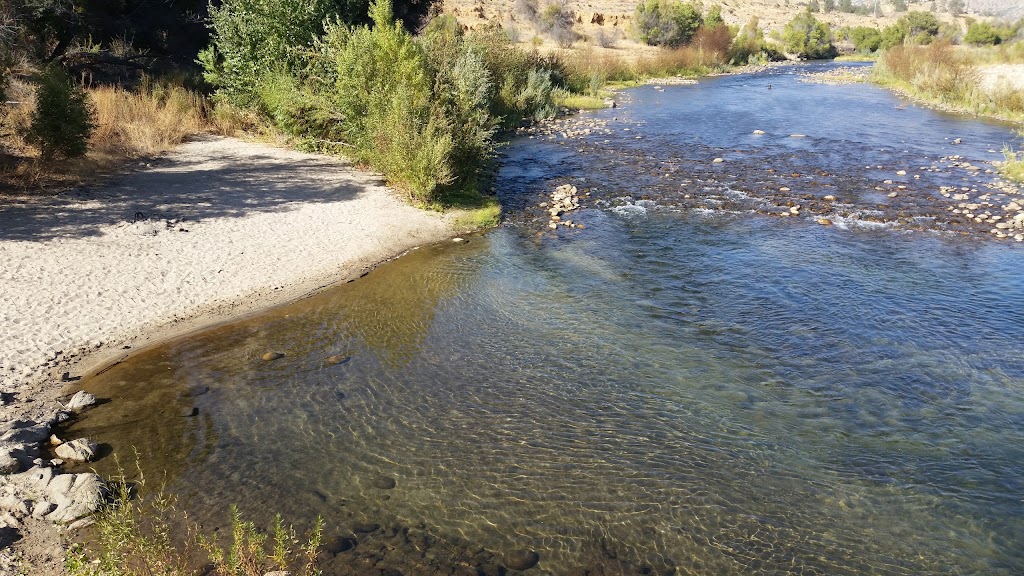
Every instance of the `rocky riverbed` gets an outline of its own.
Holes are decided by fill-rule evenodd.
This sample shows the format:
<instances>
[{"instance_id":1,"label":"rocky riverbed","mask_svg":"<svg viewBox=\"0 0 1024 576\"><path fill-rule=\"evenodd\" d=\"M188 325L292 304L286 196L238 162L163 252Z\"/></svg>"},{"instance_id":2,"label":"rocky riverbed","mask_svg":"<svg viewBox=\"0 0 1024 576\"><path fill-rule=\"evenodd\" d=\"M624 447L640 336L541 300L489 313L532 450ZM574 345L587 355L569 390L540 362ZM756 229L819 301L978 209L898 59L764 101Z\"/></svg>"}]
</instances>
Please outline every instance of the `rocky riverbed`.
<instances>
[{"instance_id":1,"label":"rocky riverbed","mask_svg":"<svg viewBox=\"0 0 1024 576\"><path fill-rule=\"evenodd\" d=\"M750 136L765 142L779 142L778 150L759 154L755 149L723 149L697 144L684 151L659 146L644 124L619 117L595 117L583 115L540 124L522 131L527 136L556 144L590 163L589 177L573 177L569 183L554 180L550 189L537 191L522 214L513 216L534 220L541 229L556 230L571 227L551 218L556 198L571 186L575 203L571 209L578 211L571 228L587 225L586 209L662 210L700 210L755 213L773 217L806 219L823 225L849 226L889 226L901 229L938 232L1019 242L1024 241L1024 200L1021 185L1001 178L997 161L972 159L962 154L946 154L912 165L907 160L859 166L845 173L835 172L790 148L794 145L813 148L824 138L801 134L779 134L757 129ZM962 139L950 137L945 144L950 150L962 145Z\"/></svg>"}]
</instances>

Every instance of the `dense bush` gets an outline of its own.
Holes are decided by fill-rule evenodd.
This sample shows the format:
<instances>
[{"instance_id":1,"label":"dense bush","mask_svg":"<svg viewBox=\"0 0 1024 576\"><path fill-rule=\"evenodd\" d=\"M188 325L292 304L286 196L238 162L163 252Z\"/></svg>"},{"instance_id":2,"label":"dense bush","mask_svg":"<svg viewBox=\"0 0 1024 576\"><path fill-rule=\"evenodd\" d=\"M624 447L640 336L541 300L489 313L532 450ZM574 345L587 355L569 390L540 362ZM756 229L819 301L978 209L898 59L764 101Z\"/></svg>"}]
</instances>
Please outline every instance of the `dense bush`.
<instances>
[{"instance_id":1,"label":"dense bush","mask_svg":"<svg viewBox=\"0 0 1024 576\"><path fill-rule=\"evenodd\" d=\"M808 10L799 14L786 24L782 34L785 50L802 58L813 59L820 59L834 57L837 51L832 43L831 29L827 23L819 22Z\"/></svg>"},{"instance_id":2,"label":"dense bush","mask_svg":"<svg viewBox=\"0 0 1024 576\"><path fill-rule=\"evenodd\" d=\"M199 59L205 69L204 78L218 89L218 93L238 104L251 104L256 89L262 82L265 75L272 72L296 73L306 65L307 50L323 31L323 23L332 8L330 0L223 0L219 6L212 6L210 12L210 26L212 30L212 45L200 54Z\"/></svg>"},{"instance_id":3,"label":"dense bush","mask_svg":"<svg viewBox=\"0 0 1024 576\"><path fill-rule=\"evenodd\" d=\"M849 32L849 38L857 51L863 53L871 53L876 51L881 47L882 41L882 34L878 29L871 27L860 26L852 28Z\"/></svg>"},{"instance_id":4,"label":"dense bush","mask_svg":"<svg viewBox=\"0 0 1024 576\"><path fill-rule=\"evenodd\" d=\"M763 30L759 27L759 19L755 16L738 31L731 45L728 58L731 64L738 65L761 63L776 60L780 60L784 58L777 50L766 43Z\"/></svg>"},{"instance_id":5,"label":"dense bush","mask_svg":"<svg viewBox=\"0 0 1024 576\"><path fill-rule=\"evenodd\" d=\"M1001 43L1002 39L997 28L986 22L974 22L969 26L964 39L965 42L976 45L995 45Z\"/></svg>"},{"instance_id":6,"label":"dense bush","mask_svg":"<svg viewBox=\"0 0 1024 576\"><path fill-rule=\"evenodd\" d=\"M87 150L89 137L94 127L94 111L84 90L57 64L48 67L38 75L38 87L36 93L35 107L26 139L40 148L42 159L51 160L58 157L72 157L84 155Z\"/></svg>"},{"instance_id":7,"label":"dense bush","mask_svg":"<svg viewBox=\"0 0 1024 576\"><path fill-rule=\"evenodd\" d=\"M954 104L968 103L973 99L978 80L978 69L964 56L960 54L945 40L939 40L927 46L897 46L888 50L879 62L876 73L885 81L895 80L915 92L945 103Z\"/></svg>"},{"instance_id":8,"label":"dense bush","mask_svg":"<svg viewBox=\"0 0 1024 576\"><path fill-rule=\"evenodd\" d=\"M641 41L650 45L676 47L688 43L703 23L702 6L698 3L689 2L685 3L678 0L646 0L637 5L633 20L634 32Z\"/></svg>"}]
</instances>

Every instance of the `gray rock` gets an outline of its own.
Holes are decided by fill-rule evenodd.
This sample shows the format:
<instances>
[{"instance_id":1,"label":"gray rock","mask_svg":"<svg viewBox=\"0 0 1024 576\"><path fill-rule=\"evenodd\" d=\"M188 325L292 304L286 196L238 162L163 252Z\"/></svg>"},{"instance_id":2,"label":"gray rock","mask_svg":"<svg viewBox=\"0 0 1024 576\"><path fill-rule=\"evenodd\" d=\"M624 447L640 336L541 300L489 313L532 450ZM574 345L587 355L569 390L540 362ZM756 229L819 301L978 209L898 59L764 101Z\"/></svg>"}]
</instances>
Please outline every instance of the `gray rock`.
<instances>
[{"instance_id":1,"label":"gray rock","mask_svg":"<svg viewBox=\"0 0 1024 576\"><path fill-rule=\"evenodd\" d=\"M52 522L69 523L92 513L100 507L103 501L104 484L98 475L91 473L82 474L65 474L55 477L51 484L65 476L71 477L70 485L65 492L58 492L48 488L47 493L48 498L57 507L44 518ZM65 480L61 480L62 487L69 483Z\"/></svg>"},{"instance_id":2,"label":"gray rock","mask_svg":"<svg viewBox=\"0 0 1024 576\"><path fill-rule=\"evenodd\" d=\"M390 476L379 475L374 478L371 482L372 486L379 489L388 490L396 488L396 480Z\"/></svg>"},{"instance_id":3,"label":"gray rock","mask_svg":"<svg viewBox=\"0 0 1024 576\"><path fill-rule=\"evenodd\" d=\"M55 452L57 456L66 461L88 462L95 458L98 447L96 443L84 438L80 438L65 443L57 447Z\"/></svg>"},{"instance_id":4,"label":"gray rock","mask_svg":"<svg viewBox=\"0 0 1024 576\"><path fill-rule=\"evenodd\" d=\"M50 431L50 425L47 423L38 423L30 421L15 421L11 428L0 437L0 443L35 445L39 445L48 439Z\"/></svg>"},{"instance_id":5,"label":"gray rock","mask_svg":"<svg viewBox=\"0 0 1024 576\"><path fill-rule=\"evenodd\" d=\"M42 519L56 508L55 504L45 501L39 501L32 507L32 517L38 519Z\"/></svg>"},{"instance_id":6,"label":"gray rock","mask_svg":"<svg viewBox=\"0 0 1024 576\"><path fill-rule=\"evenodd\" d=\"M0 513L7 513L15 519L19 520L28 516L30 512L27 502L16 496L6 496L0 500Z\"/></svg>"},{"instance_id":7,"label":"gray rock","mask_svg":"<svg viewBox=\"0 0 1024 576\"><path fill-rule=\"evenodd\" d=\"M81 390L72 396L72 397L67 404L67 409L75 411L94 405L97 401L95 396L83 390Z\"/></svg>"},{"instance_id":8,"label":"gray rock","mask_svg":"<svg viewBox=\"0 0 1024 576\"><path fill-rule=\"evenodd\" d=\"M6 450L0 452L0 474L10 474L17 473L21 467L17 458L8 451Z\"/></svg>"}]
</instances>

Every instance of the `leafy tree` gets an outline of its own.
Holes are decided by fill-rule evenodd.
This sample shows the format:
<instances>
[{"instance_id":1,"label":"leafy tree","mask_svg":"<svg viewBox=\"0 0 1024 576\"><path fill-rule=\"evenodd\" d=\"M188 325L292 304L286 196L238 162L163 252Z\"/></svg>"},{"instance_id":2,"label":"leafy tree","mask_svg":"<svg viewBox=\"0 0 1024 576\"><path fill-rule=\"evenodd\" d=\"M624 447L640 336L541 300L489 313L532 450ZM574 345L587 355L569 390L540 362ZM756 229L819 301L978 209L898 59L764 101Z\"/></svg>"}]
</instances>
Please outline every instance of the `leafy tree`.
<instances>
[{"instance_id":1,"label":"leafy tree","mask_svg":"<svg viewBox=\"0 0 1024 576\"><path fill-rule=\"evenodd\" d=\"M869 53L877 51L881 47L882 41L882 34L878 29L870 27L860 26L850 30L849 37L856 50L863 53Z\"/></svg>"},{"instance_id":2,"label":"leafy tree","mask_svg":"<svg viewBox=\"0 0 1024 576\"><path fill-rule=\"evenodd\" d=\"M976 45L993 45L1001 43L1002 39L998 30L990 24L986 22L974 22L969 26L964 39L965 42Z\"/></svg>"},{"instance_id":3,"label":"leafy tree","mask_svg":"<svg viewBox=\"0 0 1024 576\"><path fill-rule=\"evenodd\" d=\"M255 89L267 74L278 71L290 73L299 71L307 63L308 49L323 31L323 22L333 9L330 0L224 0L219 7L211 7L210 24L213 34L213 44L199 55L199 60L205 69L204 77L223 94L237 103L246 104L250 102Z\"/></svg>"},{"instance_id":4,"label":"leafy tree","mask_svg":"<svg viewBox=\"0 0 1024 576\"><path fill-rule=\"evenodd\" d=\"M702 9L699 4L681 2L677 0L647 0L637 5L633 21L634 30L640 40L649 45L676 47L687 43L693 36L703 23Z\"/></svg>"},{"instance_id":5,"label":"leafy tree","mask_svg":"<svg viewBox=\"0 0 1024 576\"><path fill-rule=\"evenodd\" d=\"M782 36L786 51L797 55L802 58L813 59L820 59L834 57L836 53L832 40L831 30L827 23L819 22L810 11L804 11L796 16L785 26Z\"/></svg>"},{"instance_id":6,"label":"leafy tree","mask_svg":"<svg viewBox=\"0 0 1024 576\"><path fill-rule=\"evenodd\" d=\"M721 15L721 5L715 4L710 6L703 20L703 25L708 28L715 28L719 26L726 25Z\"/></svg>"},{"instance_id":7,"label":"leafy tree","mask_svg":"<svg viewBox=\"0 0 1024 576\"><path fill-rule=\"evenodd\" d=\"M888 49L903 44L906 33L906 29L897 23L884 28L881 33L881 48Z\"/></svg>"},{"instance_id":8,"label":"leafy tree","mask_svg":"<svg viewBox=\"0 0 1024 576\"><path fill-rule=\"evenodd\" d=\"M941 24L933 13L918 11L910 11L899 20L906 31L907 36L914 38L924 35L933 37L937 35Z\"/></svg>"},{"instance_id":9,"label":"leafy tree","mask_svg":"<svg viewBox=\"0 0 1024 576\"><path fill-rule=\"evenodd\" d=\"M38 146L43 160L52 160L58 157L72 157L84 155L87 151L88 139L94 127L95 112L88 99L87 93L76 84L63 68L56 64L51 64L37 78L39 84L36 94L35 109L31 117L31 122L26 136L28 141Z\"/></svg>"}]
</instances>

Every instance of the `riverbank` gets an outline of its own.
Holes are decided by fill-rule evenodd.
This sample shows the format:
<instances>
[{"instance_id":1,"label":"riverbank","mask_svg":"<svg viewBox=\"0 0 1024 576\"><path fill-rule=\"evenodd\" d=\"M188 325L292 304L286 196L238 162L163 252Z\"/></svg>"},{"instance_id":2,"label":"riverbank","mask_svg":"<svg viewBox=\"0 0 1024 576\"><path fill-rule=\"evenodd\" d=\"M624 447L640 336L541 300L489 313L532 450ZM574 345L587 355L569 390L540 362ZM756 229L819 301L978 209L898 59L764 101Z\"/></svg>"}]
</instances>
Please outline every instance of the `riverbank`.
<instances>
[{"instance_id":1,"label":"riverbank","mask_svg":"<svg viewBox=\"0 0 1024 576\"><path fill-rule=\"evenodd\" d=\"M48 198L6 198L0 213L0 284L3 321L0 330L0 422L47 421L59 409L66 385L77 377L147 345L294 300L326 286L359 277L375 265L415 247L450 239L466 216L458 211L441 214L414 208L389 189L377 174L359 171L337 158L303 153L227 138L205 137L183 145L169 155L99 188L82 187ZM19 546L53 546L38 534L24 534ZM42 552L30 550L21 554L31 563Z\"/></svg>"}]
</instances>

